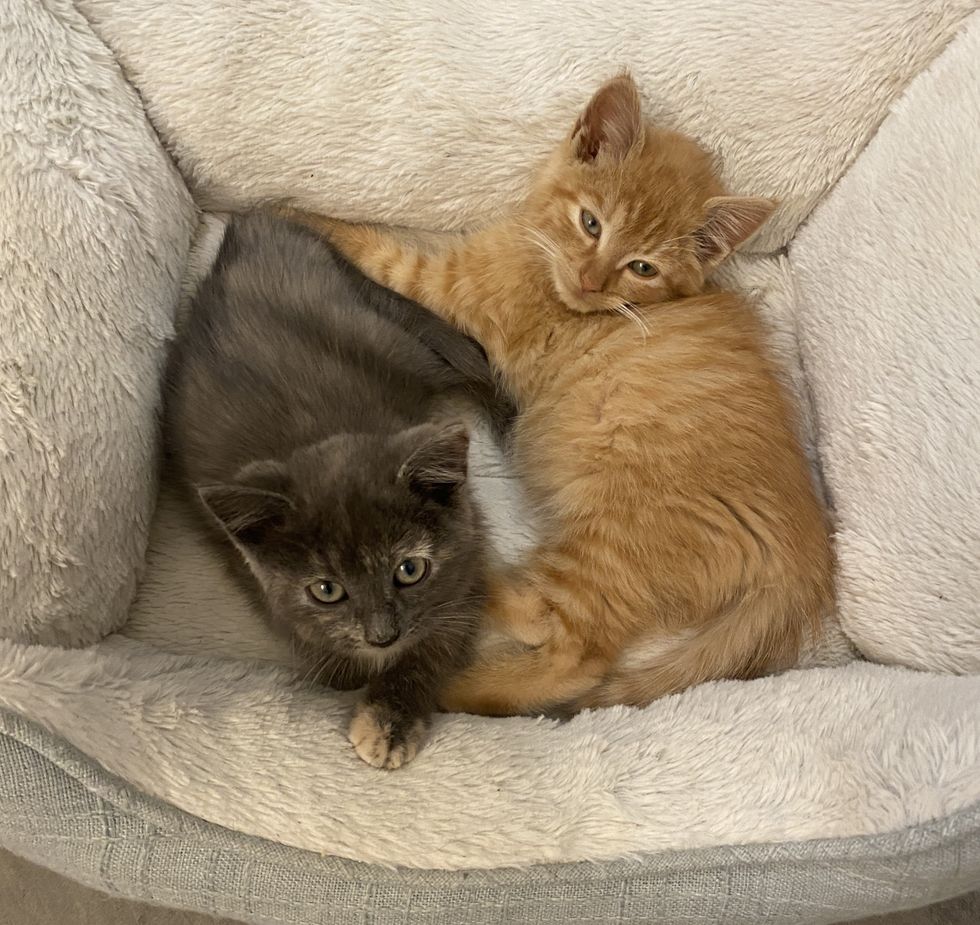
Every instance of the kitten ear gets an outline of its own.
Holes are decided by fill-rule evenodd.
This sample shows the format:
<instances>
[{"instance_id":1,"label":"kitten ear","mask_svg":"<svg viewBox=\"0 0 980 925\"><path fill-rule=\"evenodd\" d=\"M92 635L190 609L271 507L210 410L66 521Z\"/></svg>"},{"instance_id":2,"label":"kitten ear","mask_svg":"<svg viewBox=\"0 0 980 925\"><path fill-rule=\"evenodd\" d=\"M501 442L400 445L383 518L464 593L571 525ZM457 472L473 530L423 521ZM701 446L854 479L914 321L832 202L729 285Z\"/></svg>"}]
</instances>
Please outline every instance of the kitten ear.
<instances>
[{"instance_id":1,"label":"kitten ear","mask_svg":"<svg viewBox=\"0 0 980 925\"><path fill-rule=\"evenodd\" d=\"M251 462L240 469L236 474L234 478L236 484L251 488L288 495L292 486L292 480L285 465L279 460L269 459Z\"/></svg>"},{"instance_id":2,"label":"kitten ear","mask_svg":"<svg viewBox=\"0 0 980 925\"><path fill-rule=\"evenodd\" d=\"M576 122L571 135L572 149L577 159L588 162L594 161L601 153L621 160L643 136L643 125L639 93L634 81L630 75L622 75L604 83L594 95Z\"/></svg>"},{"instance_id":3,"label":"kitten ear","mask_svg":"<svg viewBox=\"0 0 980 925\"><path fill-rule=\"evenodd\" d=\"M469 431L464 424L456 423L440 429L432 425L424 425L407 432L415 447L399 470L398 479L407 483L411 489L442 504L449 504L466 480L468 472Z\"/></svg>"},{"instance_id":4,"label":"kitten ear","mask_svg":"<svg viewBox=\"0 0 980 925\"><path fill-rule=\"evenodd\" d=\"M722 196L709 199L705 204L706 221L695 233L698 256L703 263L713 265L722 261L765 222L775 209L777 203L767 198Z\"/></svg>"},{"instance_id":5,"label":"kitten ear","mask_svg":"<svg viewBox=\"0 0 980 925\"><path fill-rule=\"evenodd\" d=\"M279 523L294 505L284 492L288 487L288 476L281 464L274 461L264 461L247 465L237 474L235 483L197 486L198 494L205 506L234 541L247 545L259 542L269 528Z\"/></svg>"}]
</instances>

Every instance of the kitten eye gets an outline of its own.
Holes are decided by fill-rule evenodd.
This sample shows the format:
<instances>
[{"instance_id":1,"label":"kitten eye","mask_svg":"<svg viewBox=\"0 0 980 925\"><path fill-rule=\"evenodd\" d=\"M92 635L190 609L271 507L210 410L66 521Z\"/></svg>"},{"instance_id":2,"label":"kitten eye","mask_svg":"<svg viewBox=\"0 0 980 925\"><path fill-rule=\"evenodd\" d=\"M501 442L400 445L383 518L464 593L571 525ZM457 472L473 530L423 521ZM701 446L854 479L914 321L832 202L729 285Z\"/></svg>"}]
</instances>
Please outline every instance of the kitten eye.
<instances>
[{"instance_id":1,"label":"kitten eye","mask_svg":"<svg viewBox=\"0 0 980 925\"><path fill-rule=\"evenodd\" d=\"M339 583L327 580L318 580L309 584L307 587L308 592L313 599L319 603L328 604L338 603L347 597L347 593L344 587Z\"/></svg>"},{"instance_id":2,"label":"kitten eye","mask_svg":"<svg viewBox=\"0 0 980 925\"><path fill-rule=\"evenodd\" d=\"M650 278L656 276L658 272L657 268L648 262L641 260L635 260L628 264L629 269L637 276L645 278Z\"/></svg>"},{"instance_id":3,"label":"kitten eye","mask_svg":"<svg viewBox=\"0 0 980 925\"><path fill-rule=\"evenodd\" d=\"M400 563L393 574L396 585L407 586L417 584L425 577L429 569L429 560L423 557L411 557Z\"/></svg>"},{"instance_id":4,"label":"kitten eye","mask_svg":"<svg viewBox=\"0 0 980 925\"><path fill-rule=\"evenodd\" d=\"M599 221L590 211L583 209L581 212L580 219L582 226L587 233L594 238L600 238L602 227Z\"/></svg>"}]
</instances>

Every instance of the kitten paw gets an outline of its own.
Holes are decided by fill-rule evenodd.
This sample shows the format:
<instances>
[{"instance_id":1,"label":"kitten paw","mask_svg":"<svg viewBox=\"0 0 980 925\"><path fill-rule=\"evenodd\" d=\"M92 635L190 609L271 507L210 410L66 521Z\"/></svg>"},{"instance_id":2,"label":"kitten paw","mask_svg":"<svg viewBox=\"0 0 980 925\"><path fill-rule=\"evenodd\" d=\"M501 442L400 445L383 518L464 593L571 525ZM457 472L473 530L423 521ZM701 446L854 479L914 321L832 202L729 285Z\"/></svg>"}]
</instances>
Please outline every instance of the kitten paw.
<instances>
[{"instance_id":1,"label":"kitten paw","mask_svg":"<svg viewBox=\"0 0 980 925\"><path fill-rule=\"evenodd\" d=\"M427 722L422 718L408 719L382 704L372 703L362 703L356 708L349 727L348 738L360 758L373 767L381 769L396 769L413 760L420 749L427 731Z\"/></svg>"}]
</instances>

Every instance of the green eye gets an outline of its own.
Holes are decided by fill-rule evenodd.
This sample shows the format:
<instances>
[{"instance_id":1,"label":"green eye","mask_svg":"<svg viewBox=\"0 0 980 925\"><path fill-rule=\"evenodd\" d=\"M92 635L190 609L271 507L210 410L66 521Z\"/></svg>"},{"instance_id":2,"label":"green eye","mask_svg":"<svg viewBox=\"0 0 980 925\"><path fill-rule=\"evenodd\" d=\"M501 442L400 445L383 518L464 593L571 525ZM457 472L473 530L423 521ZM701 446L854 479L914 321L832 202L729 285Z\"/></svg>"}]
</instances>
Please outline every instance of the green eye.
<instances>
[{"instance_id":1,"label":"green eye","mask_svg":"<svg viewBox=\"0 0 980 925\"><path fill-rule=\"evenodd\" d=\"M307 589L311 597L319 603L328 604L338 603L347 597L347 593L343 586L339 583L327 580L317 580L308 585Z\"/></svg>"},{"instance_id":2,"label":"green eye","mask_svg":"<svg viewBox=\"0 0 980 925\"><path fill-rule=\"evenodd\" d=\"M594 238L598 238L601 234L602 227L599 221L590 211L583 209L581 212L580 219L582 226L587 233Z\"/></svg>"},{"instance_id":3,"label":"green eye","mask_svg":"<svg viewBox=\"0 0 980 925\"><path fill-rule=\"evenodd\" d=\"M425 577L429 569L429 560L423 557L411 557L400 563L394 572L394 580L397 585L406 586L417 584Z\"/></svg>"},{"instance_id":4,"label":"green eye","mask_svg":"<svg viewBox=\"0 0 980 925\"><path fill-rule=\"evenodd\" d=\"M658 272L657 268L648 262L640 260L636 260L627 264L630 270L639 277L648 278L656 276Z\"/></svg>"}]
</instances>

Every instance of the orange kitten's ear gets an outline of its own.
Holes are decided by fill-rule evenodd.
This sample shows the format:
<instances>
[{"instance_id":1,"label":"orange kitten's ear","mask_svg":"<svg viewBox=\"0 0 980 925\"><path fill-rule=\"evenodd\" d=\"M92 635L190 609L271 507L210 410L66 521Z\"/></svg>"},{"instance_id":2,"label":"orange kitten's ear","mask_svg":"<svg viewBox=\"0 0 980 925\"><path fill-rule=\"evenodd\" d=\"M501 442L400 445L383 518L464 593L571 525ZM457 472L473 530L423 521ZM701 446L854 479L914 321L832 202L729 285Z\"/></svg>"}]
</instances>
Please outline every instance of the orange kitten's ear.
<instances>
[{"instance_id":1,"label":"orange kitten's ear","mask_svg":"<svg viewBox=\"0 0 980 925\"><path fill-rule=\"evenodd\" d=\"M643 130L640 99L636 85L631 76L623 75L606 82L594 95L577 121L571 135L572 148L576 157L583 161L593 161L600 153L621 159L642 136Z\"/></svg>"},{"instance_id":2,"label":"orange kitten's ear","mask_svg":"<svg viewBox=\"0 0 980 925\"><path fill-rule=\"evenodd\" d=\"M706 220L696 234L698 254L702 262L711 265L719 263L756 231L769 218L777 204L769 199L754 197L736 197L724 196L709 199L705 204Z\"/></svg>"}]
</instances>

